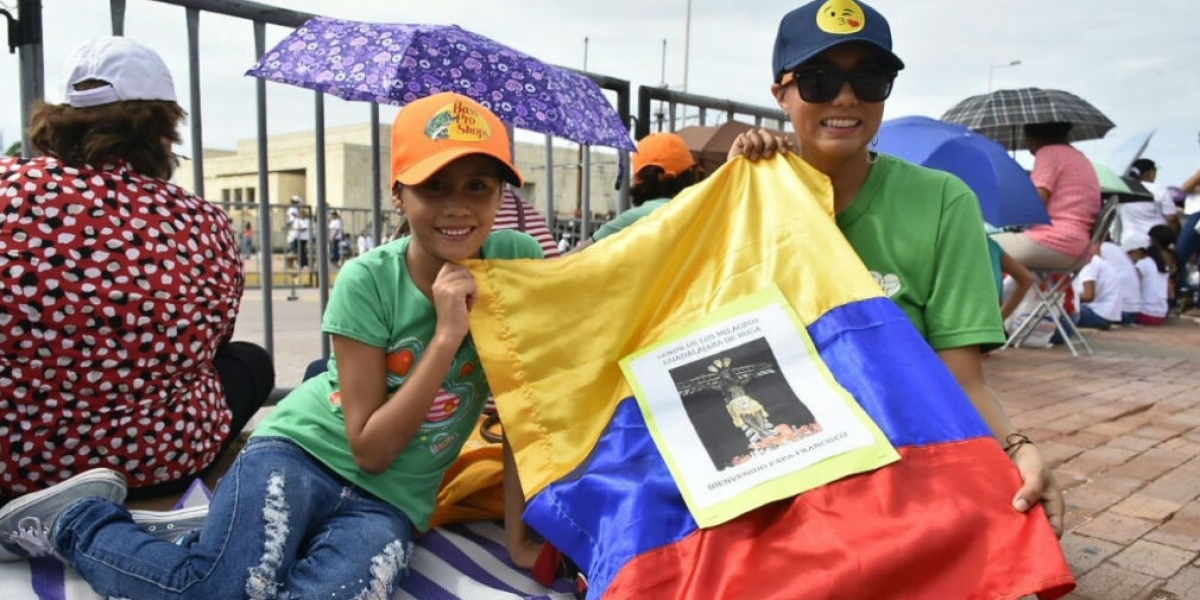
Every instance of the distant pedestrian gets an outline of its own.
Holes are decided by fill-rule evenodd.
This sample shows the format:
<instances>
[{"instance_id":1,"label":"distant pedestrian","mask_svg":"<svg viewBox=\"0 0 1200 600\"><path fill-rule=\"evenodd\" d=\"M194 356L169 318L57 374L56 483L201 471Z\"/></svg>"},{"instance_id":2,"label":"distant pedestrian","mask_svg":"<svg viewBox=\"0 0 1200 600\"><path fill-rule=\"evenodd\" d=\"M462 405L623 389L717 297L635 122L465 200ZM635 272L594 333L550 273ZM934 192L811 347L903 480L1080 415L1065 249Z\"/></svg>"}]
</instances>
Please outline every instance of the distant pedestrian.
<instances>
[{"instance_id":1,"label":"distant pedestrian","mask_svg":"<svg viewBox=\"0 0 1200 600\"><path fill-rule=\"evenodd\" d=\"M253 228L250 222L246 222L242 231L240 241L240 252L243 258L246 259L255 254L254 241L254 235Z\"/></svg>"},{"instance_id":2,"label":"distant pedestrian","mask_svg":"<svg viewBox=\"0 0 1200 600\"><path fill-rule=\"evenodd\" d=\"M330 219L327 226L330 261L334 267L341 264L342 255L341 251L344 238L344 229L342 219L337 211L330 212Z\"/></svg>"}]
</instances>

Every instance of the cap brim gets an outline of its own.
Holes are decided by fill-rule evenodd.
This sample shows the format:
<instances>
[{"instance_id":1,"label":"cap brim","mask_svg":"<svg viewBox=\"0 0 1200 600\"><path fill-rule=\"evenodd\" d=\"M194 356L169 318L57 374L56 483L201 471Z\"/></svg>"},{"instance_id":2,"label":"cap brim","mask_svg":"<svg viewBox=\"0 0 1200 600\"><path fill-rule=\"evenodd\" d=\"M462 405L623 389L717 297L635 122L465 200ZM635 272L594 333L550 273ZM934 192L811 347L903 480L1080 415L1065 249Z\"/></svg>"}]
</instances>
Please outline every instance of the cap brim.
<instances>
[{"instance_id":1,"label":"cap brim","mask_svg":"<svg viewBox=\"0 0 1200 600\"><path fill-rule=\"evenodd\" d=\"M460 146L444 150L433 154L417 162L399 174L395 180L402 184L410 186L422 183L446 165L464 156L475 154L487 156L495 159L504 167L506 172L499 174L503 180L517 187L523 187L523 179L519 171L506 159L493 153L473 148Z\"/></svg>"},{"instance_id":2,"label":"cap brim","mask_svg":"<svg viewBox=\"0 0 1200 600\"><path fill-rule=\"evenodd\" d=\"M884 59L888 61L888 66L898 71L904 69L904 62L889 49L882 45L871 40L856 38L852 39L837 40L815 49L782 69L779 73L774 74L776 83L780 82L784 74L794 70L832 48L848 44L862 44L880 52Z\"/></svg>"}]
</instances>

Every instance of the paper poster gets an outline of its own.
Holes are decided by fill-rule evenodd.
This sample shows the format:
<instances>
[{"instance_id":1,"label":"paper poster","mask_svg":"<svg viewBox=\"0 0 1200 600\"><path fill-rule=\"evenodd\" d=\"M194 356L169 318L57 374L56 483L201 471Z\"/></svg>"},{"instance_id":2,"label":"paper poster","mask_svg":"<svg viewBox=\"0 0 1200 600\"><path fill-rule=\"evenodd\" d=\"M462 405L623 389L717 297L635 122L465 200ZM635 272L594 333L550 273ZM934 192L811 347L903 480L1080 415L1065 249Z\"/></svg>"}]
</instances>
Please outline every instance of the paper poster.
<instances>
[{"instance_id":1,"label":"paper poster","mask_svg":"<svg viewBox=\"0 0 1200 600\"><path fill-rule=\"evenodd\" d=\"M620 365L630 383L657 446L681 490L692 515L701 527L714 526L769 502L785 498L856 473L872 470L900 459L880 429L829 372L791 306L775 286L717 310L709 316L623 359Z\"/></svg>"}]
</instances>

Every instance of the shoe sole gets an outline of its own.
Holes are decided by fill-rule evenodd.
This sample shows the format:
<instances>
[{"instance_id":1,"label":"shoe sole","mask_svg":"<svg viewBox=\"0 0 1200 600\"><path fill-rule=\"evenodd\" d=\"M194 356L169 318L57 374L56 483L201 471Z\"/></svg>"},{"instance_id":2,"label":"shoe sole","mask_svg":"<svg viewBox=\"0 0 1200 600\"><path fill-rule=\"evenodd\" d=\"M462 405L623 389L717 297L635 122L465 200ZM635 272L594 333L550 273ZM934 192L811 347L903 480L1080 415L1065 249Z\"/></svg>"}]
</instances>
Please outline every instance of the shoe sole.
<instances>
[{"instance_id":1,"label":"shoe sole","mask_svg":"<svg viewBox=\"0 0 1200 600\"><path fill-rule=\"evenodd\" d=\"M69 504L84 498L79 496L64 493L72 488L87 484L109 483L109 493L105 495L86 496L104 499L122 505L126 496L126 481L123 475L113 470L101 468L90 470L67 479L48 488L22 496L11 501L0 509L0 522L11 519L21 520L20 514L31 506L47 502L50 508L45 511L57 515ZM0 545L0 562L12 562L26 557L11 553ZM57 500L57 507L52 503Z\"/></svg>"},{"instance_id":2,"label":"shoe sole","mask_svg":"<svg viewBox=\"0 0 1200 600\"><path fill-rule=\"evenodd\" d=\"M133 520L149 533L156 537L169 540L187 533L202 526L208 514L208 505L191 507L169 511L129 510Z\"/></svg>"}]
</instances>

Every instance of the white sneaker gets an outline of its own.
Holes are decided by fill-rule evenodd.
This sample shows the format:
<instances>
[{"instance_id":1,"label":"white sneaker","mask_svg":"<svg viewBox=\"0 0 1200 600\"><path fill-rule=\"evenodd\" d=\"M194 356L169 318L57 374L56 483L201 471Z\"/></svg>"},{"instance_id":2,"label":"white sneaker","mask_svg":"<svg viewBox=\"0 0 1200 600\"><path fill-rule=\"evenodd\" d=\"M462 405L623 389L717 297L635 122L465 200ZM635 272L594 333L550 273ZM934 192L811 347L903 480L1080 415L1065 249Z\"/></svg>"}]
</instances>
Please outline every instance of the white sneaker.
<instances>
[{"instance_id":1,"label":"white sneaker","mask_svg":"<svg viewBox=\"0 0 1200 600\"><path fill-rule=\"evenodd\" d=\"M203 526L208 513L208 505L203 505L164 511L130 510L133 520L140 525L149 533L155 537L176 543L188 533Z\"/></svg>"},{"instance_id":2,"label":"white sneaker","mask_svg":"<svg viewBox=\"0 0 1200 600\"><path fill-rule=\"evenodd\" d=\"M34 557L49 556L55 553L50 537L52 528L59 514L77 501L87 498L99 498L119 504L124 502L126 494L126 482L122 473L99 467L79 474L49 488L25 495L13 500L0 509L0 562L11 562Z\"/></svg>"}]
</instances>

